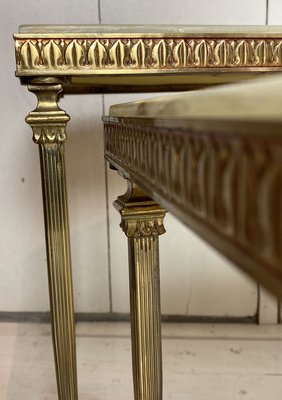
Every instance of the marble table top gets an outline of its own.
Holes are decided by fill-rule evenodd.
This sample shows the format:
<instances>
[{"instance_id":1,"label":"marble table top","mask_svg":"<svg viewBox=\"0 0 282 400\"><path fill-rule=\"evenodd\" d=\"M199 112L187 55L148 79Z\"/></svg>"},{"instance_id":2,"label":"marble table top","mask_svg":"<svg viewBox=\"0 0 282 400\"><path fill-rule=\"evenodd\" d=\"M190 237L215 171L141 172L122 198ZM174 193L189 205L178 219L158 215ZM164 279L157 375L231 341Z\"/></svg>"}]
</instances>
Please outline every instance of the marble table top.
<instances>
[{"instance_id":1,"label":"marble table top","mask_svg":"<svg viewBox=\"0 0 282 400\"><path fill-rule=\"evenodd\" d=\"M238 82L234 84L223 85L196 91L168 95L130 102L112 105L110 108L109 115L114 117L133 118L178 119L199 119L203 120L208 119L216 119L238 121L261 121L282 122L282 114L281 110L282 98L282 73L263 76L247 82Z\"/></svg>"},{"instance_id":2,"label":"marble table top","mask_svg":"<svg viewBox=\"0 0 282 400\"><path fill-rule=\"evenodd\" d=\"M57 78L63 85L66 92L104 92L182 90L188 90L210 85L226 83L252 78L264 72L282 72L282 26L205 26L133 25L23 25L14 36L16 56L16 74L24 85L34 78Z\"/></svg>"}]
</instances>

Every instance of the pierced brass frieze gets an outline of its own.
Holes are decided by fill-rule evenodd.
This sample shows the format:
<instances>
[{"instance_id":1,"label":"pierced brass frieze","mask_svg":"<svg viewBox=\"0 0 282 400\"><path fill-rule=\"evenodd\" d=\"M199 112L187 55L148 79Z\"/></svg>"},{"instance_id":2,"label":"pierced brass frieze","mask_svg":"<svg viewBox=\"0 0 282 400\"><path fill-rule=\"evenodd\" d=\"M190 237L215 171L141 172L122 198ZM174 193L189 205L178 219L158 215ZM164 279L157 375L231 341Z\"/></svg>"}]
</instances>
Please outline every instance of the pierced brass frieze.
<instances>
[{"instance_id":1,"label":"pierced brass frieze","mask_svg":"<svg viewBox=\"0 0 282 400\"><path fill-rule=\"evenodd\" d=\"M238 262L247 254L248 260L246 269L259 279L261 270L251 270L250 264L263 265L264 270L282 280L282 253L281 230L282 213L281 204L282 151L282 142L281 135L272 133L271 126L256 126L252 129L244 123L237 131L235 124L229 124L221 134L222 128L213 128L211 124L198 128L192 124L189 128L158 127L143 121L136 123L129 119L109 119L105 121L105 157L118 168L125 172L157 201L181 218L233 260Z\"/></svg>"},{"instance_id":2,"label":"pierced brass frieze","mask_svg":"<svg viewBox=\"0 0 282 400\"><path fill-rule=\"evenodd\" d=\"M271 38L213 37L209 38L197 37L165 37L161 38L147 37L132 38L128 37L114 38L45 38L15 38L17 70L18 76L30 72L44 74L63 75L80 73L87 74L99 73L106 74L116 70L128 72L168 70L167 71L207 68L225 68L229 69L248 68L282 68L282 37Z\"/></svg>"}]
</instances>

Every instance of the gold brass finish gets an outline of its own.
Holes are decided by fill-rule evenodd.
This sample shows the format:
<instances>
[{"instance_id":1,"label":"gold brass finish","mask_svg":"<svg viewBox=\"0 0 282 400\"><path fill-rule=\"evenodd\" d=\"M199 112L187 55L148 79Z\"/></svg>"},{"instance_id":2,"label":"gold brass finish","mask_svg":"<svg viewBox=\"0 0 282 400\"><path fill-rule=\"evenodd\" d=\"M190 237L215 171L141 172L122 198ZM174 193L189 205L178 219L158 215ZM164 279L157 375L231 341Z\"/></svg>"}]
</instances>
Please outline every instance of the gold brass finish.
<instances>
[{"instance_id":1,"label":"gold brass finish","mask_svg":"<svg viewBox=\"0 0 282 400\"><path fill-rule=\"evenodd\" d=\"M282 289L281 194L282 158L282 123L241 121L195 120L180 121L167 119L125 118L105 117L104 121L105 143L105 157L112 165L135 182L154 199L178 217L211 244L276 295L282 300Z\"/></svg>"},{"instance_id":2,"label":"gold brass finish","mask_svg":"<svg viewBox=\"0 0 282 400\"><path fill-rule=\"evenodd\" d=\"M29 114L26 120L33 130L33 139L39 146L41 168L45 226L47 254L49 289L53 344L59 400L77 400L77 382L74 317L73 296L70 250L67 202L64 155L64 143L66 139L65 127L70 117L58 107L57 100L58 93L62 90L61 84L29 85L28 89L38 97L38 104L36 109Z\"/></svg>"},{"instance_id":3,"label":"gold brass finish","mask_svg":"<svg viewBox=\"0 0 282 400\"><path fill-rule=\"evenodd\" d=\"M128 189L126 194L118 198L114 204L121 215L121 226L128 239L129 263L130 293L131 326L133 375L135 400L162 400L162 366L161 343L161 322L160 299L159 264L158 236L165 232L163 221L165 214L165 210L143 193L138 186L128 180Z\"/></svg>"},{"instance_id":4,"label":"gold brass finish","mask_svg":"<svg viewBox=\"0 0 282 400\"><path fill-rule=\"evenodd\" d=\"M219 68L282 67L282 57L281 52L282 38L273 39L257 38L246 39L238 38L206 38L198 37L178 38L168 36L164 38L156 38L152 37L146 38L108 38L96 39L92 38L70 39L59 38L55 39L16 39L18 75L23 75L28 71L38 72L42 75L50 74L54 70L56 75L69 74L79 74L83 73L88 75L93 73L112 74L116 69L117 73L144 72L148 69L152 72L164 70L175 71L188 70L194 68Z\"/></svg>"},{"instance_id":5,"label":"gold brass finish","mask_svg":"<svg viewBox=\"0 0 282 400\"><path fill-rule=\"evenodd\" d=\"M262 28L260 33L235 33L231 35L215 32L195 33L186 28L186 32L173 32L173 26L170 32L160 34L145 32L112 34L111 32L98 34L82 33L74 35L70 34L19 34L15 36L17 67L18 76L32 72L44 75L54 71L56 75L75 74L112 73L147 72L166 70L177 71L204 68L221 68L282 67L282 34L271 34L267 37L261 37Z\"/></svg>"},{"instance_id":6,"label":"gold brass finish","mask_svg":"<svg viewBox=\"0 0 282 400\"><path fill-rule=\"evenodd\" d=\"M162 400L162 383L158 236L164 232L163 221L165 211L152 198L170 210L218 249L282 299L281 240L276 232L281 232L281 198L276 183L281 177L281 124L210 121L193 121L188 125L176 126L174 121L143 120L140 124L133 119L105 118L105 155L109 162L134 183L129 183L128 192L114 203L122 218L121 226L128 238L129 252L132 342L135 400ZM77 400L77 382L73 301L64 155L68 115L58 107L58 93L79 93L130 92L192 89L252 78L264 72L282 72L282 26L273 27L259 26L242 27L140 26L57 26L23 26L15 37L16 75L38 98L37 108L25 119L33 129L33 141L39 145L42 181L53 341L59 400Z\"/></svg>"},{"instance_id":7,"label":"gold brass finish","mask_svg":"<svg viewBox=\"0 0 282 400\"><path fill-rule=\"evenodd\" d=\"M282 72L282 27L248 26L241 27L215 26L206 27L200 26L61 26L54 26L28 26L22 27L19 34L14 35L17 67L16 73L24 84L27 77L59 76L64 78L64 88L66 92L85 92L89 91L104 92L128 91L130 87L137 91L188 89L254 77L263 72Z\"/></svg>"}]
</instances>

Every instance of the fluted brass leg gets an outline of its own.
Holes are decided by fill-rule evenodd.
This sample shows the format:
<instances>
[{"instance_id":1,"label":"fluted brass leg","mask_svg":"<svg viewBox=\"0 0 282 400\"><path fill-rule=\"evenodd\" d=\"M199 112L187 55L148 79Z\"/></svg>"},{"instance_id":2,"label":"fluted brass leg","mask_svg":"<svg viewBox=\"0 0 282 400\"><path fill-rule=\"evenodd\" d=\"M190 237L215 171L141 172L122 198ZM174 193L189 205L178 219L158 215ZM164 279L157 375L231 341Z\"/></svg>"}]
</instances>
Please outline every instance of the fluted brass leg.
<instances>
[{"instance_id":1,"label":"fluted brass leg","mask_svg":"<svg viewBox=\"0 0 282 400\"><path fill-rule=\"evenodd\" d=\"M121 226L128 238L129 262L130 292L131 322L133 374L135 400L162 400L162 365L161 342L161 321L159 271L158 236L164 232L163 219L166 211L149 198L134 184L129 181L128 191L124 196L120 196L114 204L121 214Z\"/></svg>"},{"instance_id":2,"label":"fluted brass leg","mask_svg":"<svg viewBox=\"0 0 282 400\"><path fill-rule=\"evenodd\" d=\"M39 146L41 169L46 240L50 303L53 343L59 400L77 400L77 381L74 316L70 250L65 172L64 153L64 143L66 139L65 127L70 117L57 106L57 96L62 89L60 84L49 85L31 85L28 89L37 95L38 101L37 108L29 114L26 120L31 126L33 130L33 139Z\"/></svg>"}]
</instances>

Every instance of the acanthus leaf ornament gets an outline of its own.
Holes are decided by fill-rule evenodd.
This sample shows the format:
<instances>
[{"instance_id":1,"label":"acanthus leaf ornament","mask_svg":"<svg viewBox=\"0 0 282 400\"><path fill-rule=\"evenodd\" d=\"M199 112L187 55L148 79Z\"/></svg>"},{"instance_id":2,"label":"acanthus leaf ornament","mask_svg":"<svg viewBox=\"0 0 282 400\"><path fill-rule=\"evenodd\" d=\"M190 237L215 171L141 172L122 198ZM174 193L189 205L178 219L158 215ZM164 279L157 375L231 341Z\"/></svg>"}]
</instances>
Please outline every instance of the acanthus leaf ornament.
<instances>
[{"instance_id":1,"label":"acanthus leaf ornament","mask_svg":"<svg viewBox=\"0 0 282 400\"><path fill-rule=\"evenodd\" d=\"M198 225L209 226L220 237L249 254L253 254L262 263L267 263L268 267L276 269L282 273L281 268L282 255L281 248L281 237L274 234L280 230L281 209L278 205L280 197L282 169L282 140L272 139L266 127L265 134L252 132L249 136L231 135L221 134L209 127L205 129L189 128L183 136L183 130L175 128L171 129L134 123L129 120L113 121L110 118L104 122L105 142L105 154L107 159L138 182L142 183L147 190L152 191L160 198L171 204L174 209L196 220ZM121 226L132 234L143 232L142 225L136 223L129 225L126 217ZM153 232L157 225L151 225ZM153 144L147 147L146 143ZM130 152L125 149L130 148Z\"/></svg>"},{"instance_id":2,"label":"acanthus leaf ornament","mask_svg":"<svg viewBox=\"0 0 282 400\"><path fill-rule=\"evenodd\" d=\"M120 226L128 238L137 238L153 236L158 235L165 233L165 229L163 224L164 214L160 215L154 215L150 217L146 218L141 218L134 216L129 217L124 215L122 216L122 220Z\"/></svg>"},{"instance_id":3,"label":"acanthus leaf ornament","mask_svg":"<svg viewBox=\"0 0 282 400\"><path fill-rule=\"evenodd\" d=\"M38 103L36 109L30 113L26 118L26 122L30 125L33 131L33 139L35 143L44 145L51 144L62 144L67 140L66 131L66 125L70 118L66 112L59 108L57 96L62 90L62 86L58 84L51 85L43 84L41 85L29 85L29 90L35 93L38 99Z\"/></svg>"},{"instance_id":4,"label":"acanthus leaf ornament","mask_svg":"<svg viewBox=\"0 0 282 400\"><path fill-rule=\"evenodd\" d=\"M282 54L281 50L282 38L269 38L211 37L207 38L199 37L164 37L158 38L153 37L122 38L108 38L66 39L62 38L54 39L35 38L31 39L16 39L17 74L21 75L29 71L44 73L52 71L53 75L67 73L82 72L88 74L98 71L102 73L116 69L125 71L138 70L156 70L160 69L175 70L202 68L245 68L262 67L273 68L282 67Z\"/></svg>"},{"instance_id":5,"label":"acanthus leaf ornament","mask_svg":"<svg viewBox=\"0 0 282 400\"><path fill-rule=\"evenodd\" d=\"M55 143L60 144L65 142L67 138L65 126L57 126L59 125L53 126L41 126L31 125L33 129L33 141L37 144L51 144Z\"/></svg>"}]
</instances>

